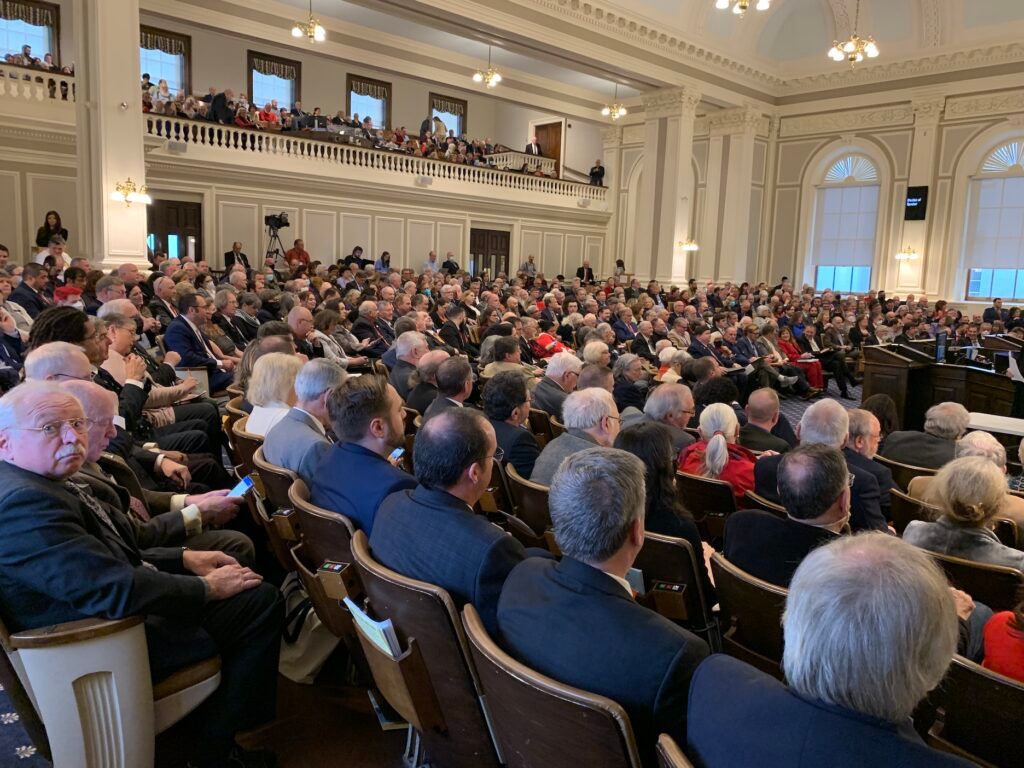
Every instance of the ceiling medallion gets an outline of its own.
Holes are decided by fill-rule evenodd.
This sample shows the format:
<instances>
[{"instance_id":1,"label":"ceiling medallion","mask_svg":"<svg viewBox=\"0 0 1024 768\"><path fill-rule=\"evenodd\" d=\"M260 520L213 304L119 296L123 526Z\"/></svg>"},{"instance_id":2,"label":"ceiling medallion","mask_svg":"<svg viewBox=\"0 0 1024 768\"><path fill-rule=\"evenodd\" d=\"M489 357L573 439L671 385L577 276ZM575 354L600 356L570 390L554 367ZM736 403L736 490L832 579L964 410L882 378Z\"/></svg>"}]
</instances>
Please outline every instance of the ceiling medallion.
<instances>
[{"instance_id":1,"label":"ceiling medallion","mask_svg":"<svg viewBox=\"0 0 1024 768\"><path fill-rule=\"evenodd\" d=\"M857 30L859 23L860 0L857 0L853 33L848 39L842 42L838 41L833 41L833 47L829 50L828 55L832 60L838 62L849 61L851 68L860 63L866 58L876 58L880 52L873 37L869 36L863 38L859 36Z\"/></svg>"},{"instance_id":2,"label":"ceiling medallion","mask_svg":"<svg viewBox=\"0 0 1024 768\"><path fill-rule=\"evenodd\" d=\"M751 4L751 0L716 0L715 7L720 10L728 10L731 5L732 13L738 16L743 16L749 8ZM755 6L756 10L763 11L770 9L771 0L758 0Z\"/></svg>"}]
</instances>

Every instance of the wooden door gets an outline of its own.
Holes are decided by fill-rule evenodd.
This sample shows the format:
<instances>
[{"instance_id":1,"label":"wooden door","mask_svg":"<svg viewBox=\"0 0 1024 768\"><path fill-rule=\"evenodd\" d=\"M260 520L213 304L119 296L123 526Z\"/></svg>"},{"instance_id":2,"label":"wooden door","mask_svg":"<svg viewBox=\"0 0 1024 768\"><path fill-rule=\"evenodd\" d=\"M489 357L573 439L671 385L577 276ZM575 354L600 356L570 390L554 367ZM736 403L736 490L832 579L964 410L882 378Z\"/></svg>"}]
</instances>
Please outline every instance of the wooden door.
<instances>
[{"instance_id":1,"label":"wooden door","mask_svg":"<svg viewBox=\"0 0 1024 768\"><path fill-rule=\"evenodd\" d=\"M561 176L561 155L562 121L533 126L543 156L554 159L556 171Z\"/></svg>"},{"instance_id":2,"label":"wooden door","mask_svg":"<svg viewBox=\"0 0 1024 768\"><path fill-rule=\"evenodd\" d=\"M151 250L165 252L170 258L181 258L189 256L198 262L204 259L202 243L202 207L201 203L157 199L147 209L147 242Z\"/></svg>"},{"instance_id":3,"label":"wooden door","mask_svg":"<svg viewBox=\"0 0 1024 768\"><path fill-rule=\"evenodd\" d=\"M470 257L471 261L470 270L472 274L477 275L486 270L492 279L500 272L509 273L510 245L510 233L505 231L478 229L471 229Z\"/></svg>"}]
</instances>

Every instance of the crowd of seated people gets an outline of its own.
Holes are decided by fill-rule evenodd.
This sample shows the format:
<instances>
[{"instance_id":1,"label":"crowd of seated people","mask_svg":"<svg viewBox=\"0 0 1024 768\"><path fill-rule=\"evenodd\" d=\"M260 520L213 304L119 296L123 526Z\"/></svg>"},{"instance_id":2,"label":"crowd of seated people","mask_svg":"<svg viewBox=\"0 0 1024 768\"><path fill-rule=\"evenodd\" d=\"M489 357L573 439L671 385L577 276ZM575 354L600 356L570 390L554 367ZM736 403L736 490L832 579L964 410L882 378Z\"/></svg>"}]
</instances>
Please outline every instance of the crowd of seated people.
<instances>
[{"instance_id":1,"label":"crowd of seated people","mask_svg":"<svg viewBox=\"0 0 1024 768\"><path fill-rule=\"evenodd\" d=\"M148 275L130 263L102 273L81 259L17 266L0 250L0 474L7 535L0 540L0 616L14 631L81 618L146 614L155 680L214 648L223 657L223 693L196 711L196 765L274 765L272 755L242 751L233 735L272 720L282 620L281 575L265 565L266 542L240 516L220 412L228 395L246 416L244 431L263 444L264 458L304 479L314 504L345 516L383 566L446 590L458 608L473 604L492 638L518 661L557 680L614 699L627 710L644 766L652 766L657 735L667 732L709 768L751 765L762 741L776 738L780 750L772 765L788 765L826 748L814 711L845 737L827 744L832 764L965 765L926 748L905 723L957 653L1011 676L1024 677L1023 609L997 612L948 585L926 551L1023 569L1024 553L998 540L992 526L1014 505L1005 449L986 433L968 432L963 406L945 402L930 409L923 432L901 430L891 398L875 396L853 411L813 381L800 362L820 361L843 395L859 375L850 331L868 322L861 346L905 324L919 334L960 327L943 304L873 294L851 297L762 284L659 286L525 274L471 275L431 252L421 269L375 265L357 248L343 258L308 253L298 239L285 257L252 263L236 242L228 270L155 252ZM628 576L649 532L685 540L695 555L702 593L714 602L713 548L742 570L791 591L784 624L786 685L711 650L706 639L634 599ZM556 556L526 546L476 511L497 477L496 464L547 490ZM908 445L938 474L910 490L934 502L940 515L908 525L901 540L890 526L894 477L876 455L903 460ZM736 504L720 540L712 540L675 484L676 472L728 482ZM781 358L749 370L738 338L751 339L755 349ZM793 425L780 410L784 397L810 401ZM560 429L539 440L531 419L543 413ZM749 508L749 491L783 508L784 515ZM411 456L401 457L411 416L419 417ZM1009 316L996 319L981 332L1006 331ZM872 655L865 632L891 652ZM70 287L80 300L62 304L59 292ZM787 341L811 340L797 358Z\"/></svg>"},{"instance_id":2,"label":"crowd of seated people","mask_svg":"<svg viewBox=\"0 0 1024 768\"><path fill-rule=\"evenodd\" d=\"M56 72L67 75L74 75L74 64L67 64L59 67L55 61L52 53L47 52L41 58L33 55L31 45L23 44L19 52L6 54L3 59L4 63L43 71Z\"/></svg>"}]
</instances>

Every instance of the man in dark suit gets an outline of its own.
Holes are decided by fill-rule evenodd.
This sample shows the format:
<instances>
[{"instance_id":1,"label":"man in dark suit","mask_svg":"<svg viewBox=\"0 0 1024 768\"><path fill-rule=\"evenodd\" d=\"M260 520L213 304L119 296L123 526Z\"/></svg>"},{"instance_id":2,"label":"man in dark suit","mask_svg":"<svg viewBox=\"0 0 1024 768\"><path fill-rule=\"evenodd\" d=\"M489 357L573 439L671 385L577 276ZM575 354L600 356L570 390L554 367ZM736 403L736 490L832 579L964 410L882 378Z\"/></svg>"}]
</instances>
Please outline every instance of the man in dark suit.
<instances>
[{"instance_id":1,"label":"man in dark suit","mask_svg":"<svg viewBox=\"0 0 1024 768\"><path fill-rule=\"evenodd\" d=\"M311 478L310 495L314 504L348 517L355 527L370 534L374 527L375 516L384 499L391 494L417 487L415 479L389 461L390 452L404 445L404 413L402 402L394 388L382 376L367 374L350 378L331 393L327 405L332 427L338 441L324 456Z\"/></svg>"},{"instance_id":2,"label":"man in dark suit","mask_svg":"<svg viewBox=\"0 0 1024 768\"><path fill-rule=\"evenodd\" d=\"M378 315L377 305L375 301L368 300L360 303L358 310L358 317L353 323L351 333L360 341L369 340L369 344L362 350L364 355L371 358L378 359L388 350L388 342L382 334L376 323Z\"/></svg>"},{"instance_id":3,"label":"man in dark suit","mask_svg":"<svg viewBox=\"0 0 1024 768\"><path fill-rule=\"evenodd\" d=\"M684 430L695 412L695 407L693 395L689 387L680 383L664 383L654 388L644 404L642 413L632 406L624 409L621 414L623 429L644 422L654 422L663 424L668 428L671 434L674 453L677 457L683 449L695 442L694 436Z\"/></svg>"},{"instance_id":4,"label":"man in dark suit","mask_svg":"<svg viewBox=\"0 0 1024 768\"><path fill-rule=\"evenodd\" d=\"M637 333L633 340L631 351L646 361L656 369L660 367L661 363L655 351L655 347L656 343L654 337L653 326L650 321L645 320L639 323Z\"/></svg>"},{"instance_id":5,"label":"man in dark suit","mask_svg":"<svg viewBox=\"0 0 1024 768\"><path fill-rule=\"evenodd\" d=\"M984 310L982 320L986 323L992 323L999 320L1005 323L1009 321L1009 311L1003 308L1003 302L1001 298L994 298L992 306Z\"/></svg>"},{"instance_id":6,"label":"man in dark suit","mask_svg":"<svg viewBox=\"0 0 1024 768\"><path fill-rule=\"evenodd\" d=\"M750 394L745 410L747 421L740 429L738 442L744 447L754 451L762 452L770 450L779 453L786 453L791 447L786 441L771 432L779 421L780 409L778 394L769 387L763 387Z\"/></svg>"},{"instance_id":7,"label":"man in dark suit","mask_svg":"<svg viewBox=\"0 0 1024 768\"><path fill-rule=\"evenodd\" d=\"M590 185L602 187L604 186L603 182L605 175L605 170L599 157L589 171Z\"/></svg>"},{"instance_id":8,"label":"man in dark suit","mask_svg":"<svg viewBox=\"0 0 1024 768\"><path fill-rule=\"evenodd\" d=\"M391 368L389 380L403 400L408 400L411 390L410 378L417 369L418 362L429 350L428 343L424 335L415 331L406 331L399 336L394 347L396 356L395 361Z\"/></svg>"},{"instance_id":9,"label":"man in dark suit","mask_svg":"<svg viewBox=\"0 0 1024 768\"><path fill-rule=\"evenodd\" d=\"M576 269L576 276L583 284L591 284L595 283L593 270L591 267L589 260L584 260L582 266Z\"/></svg>"},{"instance_id":10,"label":"man in dark suit","mask_svg":"<svg viewBox=\"0 0 1024 768\"><path fill-rule=\"evenodd\" d=\"M957 648L957 610L947 582L926 552L890 535L874 534L840 538L809 553L793 578L787 599L783 625L785 645L783 665L788 686L730 656L716 655L704 662L692 677L690 692L691 708L687 728L687 754L694 763L707 768L822 766L856 768L867 766L900 766L904 768L967 768L974 763L927 747L912 727L911 716L919 702L940 683ZM878 653L879 648L898 648L900 653Z\"/></svg>"},{"instance_id":11,"label":"man in dark suit","mask_svg":"<svg viewBox=\"0 0 1024 768\"><path fill-rule=\"evenodd\" d=\"M297 352L304 355L309 359L322 358L325 354L321 342L314 336L314 327L313 316L310 310L303 306L295 306L288 312L287 321L293 335L293 339Z\"/></svg>"},{"instance_id":12,"label":"man in dark suit","mask_svg":"<svg viewBox=\"0 0 1024 768\"><path fill-rule=\"evenodd\" d=\"M369 543L376 560L408 577L431 583L447 590L459 608L470 602L479 612L489 632L494 633L498 597L508 572L527 555L521 544L472 510L491 480L493 462L502 458L493 429L479 410L452 408L425 423L417 434L414 449L414 466L418 486L390 495L378 509Z\"/></svg>"},{"instance_id":13,"label":"man in dark suit","mask_svg":"<svg viewBox=\"0 0 1024 768\"><path fill-rule=\"evenodd\" d=\"M616 319L611 323L611 327L615 334L617 343L623 344L635 337L638 330L637 324L634 322L632 310L627 306L623 306L618 310Z\"/></svg>"},{"instance_id":14,"label":"man in dark suit","mask_svg":"<svg viewBox=\"0 0 1024 768\"><path fill-rule=\"evenodd\" d=\"M847 465L841 452L828 446L811 444L798 446L784 456L779 465L779 496L788 516L784 519L773 513L757 510L744 510L729 516L726 525L724 554L731 563L756 577L787 588L793 574L807 553L818 546L834 539L846 529L850 514L850 492Z\"/></svg>"},{"instance_id":15,"label":"man in dark suit","mask_svg":"<svg viewBox=\"0 0 1024 768\"><path fill-rule=\"evenodd\" d=\"M79 402L53 384L29 381L0 398L0 506L4 511L4 536L0 537L0 615L13 632L94 617L115 619L144 614L151 673L157 682L181 667L219 653L222 661L220 688L189 719L189 757L204 765L256 765L233 742L234 733L255 728L274 717L278 654L283 613L277 589L224 553L194 551L178 547L141 549L134 530L119 509L104 506L69 478L81 469L86 453L86 418Z\"/></svg>"},{"instance_id":16,"label":"man in dark suit","mask_svg":"<svg viewBox=\"0 0 1024 768\"><path fill-rule=\"evenodd\" d=\"M236 240L232 245L232 249L224 254L225 271L229 272L236 262L242 264L245 268L247 275L252 271L246 254L242 252L242 243Z\"/></svg>"},{"instance_id":17,"label":"man in dark suit","mask_svg":"<svg viewBox=\"0 0 1024 768\"><path fill-rule=\"evenodd\" d=\"M440 413L448 409L465 407L465 402L473 392L473 374L472 369L467 359L463 357L451 357L441 363L437 370L435 377L438 391L437 397L426 409L423 413L423 419L424 423Z\"/></svg>"},{"instance_id":18,"label":"man in dark suit","mask_svg":"<svg viewBox=\"0 0 1024 768\"><path fill-rule=\"evenodd\" d=\"M12 292L9 297L10 301L19 305L34 319L44 310L53 304L42 293L48 282L47 270L39 264L29 263L23 269L21 282Z\"/></svg>"},{"instance_id":19,"label":"man in dark suit","mask_svg":"<svg viewBox=\"0 0 1024 768\"><path fill-rule=\"evenodd\" d=\"M178 317L178 313L175 290L175 284L170 277L160 277L153 282L154 297L149 303L150 310L155 318L159 320L161 331L166 332L172 321Z\"/></svg>"},{"instance_id":20,"label":"man in dark suit","mask_svg":"<svg viewBox=\"0 0 1024 768\"><path fill-rule=\"evenodd\" d=\"M232 124L234 117L233 104L234 94L232 90L228 89L223 92L215 94L211 100L208 112L208 118L213 122L224 124Z\"/></svg>"},{"instance_id":21,"label":"man in dark suit","mask_svg":"<svg viewBox=\"0 0 1024 768\"><path fill-rule=\"evenodd\" d=\"M542 156L542 152L536 136L534 135L523 151L527 154L537 156Z\"/></svg>"},{"instance_id":22,"label":"man in dark suit","mask_svg":"<svg viewBox=\"0 0 1024 768\"><path fill-rule=\"evenodd\" d=\"M797 428L796 433L802 444L821 444L841 450L846 444L848 438L849 420L846 409L833 399L818 400L805 411ZM853 477L850 526L854 531L871 530L888 531L888 524L881 511L878 482L873 474L848 463L848 470ZM755 492L777 503L781 503L778 487L778 468L782 455L761 457L754 465Z\"/></svg>"},{"instance_id":23,"label":"man in dark suit","mask_svg":"<svg viewBox=\"0 0 1024 768\"><path fill-rule=\"evenodd\" d=\"M442 340L460 354L477 357L479 353L478 348L470 342L464 326L465 318L465 309L458 304L452 303L445 308L445 319L439 330L439 334Z\"/></svg>"},{"instance_id":24,"label":"man in dark suit","mask_svg":"<svg viewBox=\"0 0 1024 768\"><path fill-rule=\"evenodd\" d=\"M933 406L926 411L923 432L911 430L896 431L887 436L881 451L881 455L894 461L920 467L937 469L955 458L955 450L956 442L966 430L969 422L969 415L965 407L955 402L944 402Z\"/></svg>"},{"instance_id":25,"label":"man in dark suit","mask_svg":"<svg viewBox=\"0 0 1024 768\"><path fill-rule=\"evenodd\" d=\"M895 483L890 469L879 462L873 460L878 451L881 435L881 428L878 419L870 412L860 409L851 409L849 413L849 439L843 450L847 463L875 476L879 486L881 511L886 520L891 519L891 491L898 488Z\"/></svg>"},{"instance_id":26,"label":"man in dark suit","mask_svg":"<svg viewBox=\"0 0 1024 768\"><path fill-rule=\"evenodd\" d=\"M832 373L842 398L849 398L848 384L856 384L845 363L845 354L840 350L819 344L817 336L817 327L809 322L805 327L803 334L797 338L797 343L804 352L810 352L821 362L823 369Z\"/></svg>"},{"instance_id":27,"label":"man in dark suit","mask_svg":"<svg viewBox=\"0 0 1024 768\"><path fill-rule=\"evenodd\" d=\"M212 308L205 297L199 294L185 294L178 302L179 316L173 320L167 329L164 340L166 350L177 352L181 359L180 366L185 367L204 367L208 371L211 393L220 391L231 384L233 380L234 361L230 359L218 359L204 333L200 330L199 325L204 325L207 315Z\"/></svg>"},{"instance_id":28,"label":"man in dark suit","mask_svg":"<svg viewBox=\"0 0 1024 768\"><path fill-rule=\"evenodd\" d=\"M451 356L443 350L431 350L420 358L417 364L415 379L410 379L411 388L406 399L406 405L422 415L436 398L438 393L436 376L439 366Z\"/></svg>"},{"instance_id":29,"label":"man in dark suit","mask_svg":"<svg viewBox=\"0 0 1024 768\"><path fill-rule=\"evenodd\" d=\"M644 765L655 766L655 744L660 732L681 739L686 727L688 683L696 665L709 654L706 642L637 602L626 576L644 543L644 467L640 460L624 451L594 447L574 454L564 461L551 483L549 502L555 538L563 554L560 561L531 557L515 567L505 583L498 606L498 644L520 662L559 681L614 700L626 709Z\"/></svg>"},{"instance_id":30,"label":"man in dark suit","mask_svg":"<svg viewBox=\"0 0 1024 768\"><path fill-rule=\"evenodd\" d=\"M571 352L564 351L555 354L548 359L544 377L537 383L533 390L533 407L544 411L555 418L562 419L562 407L566 398L576 387L582 367L582 362Z\"/></svg>"},{"instance_id":31,"label":"man in dark suit","mask_svg":"<svg viewBox=\"0 0 1024 768\"><path fill-rule=\"evenodd\" d=\"M504 455L504 460L513 465L521 477L529 478L541 450L534 436L527 427L531 400L526 376L521 373L510 371L497 374L487 383L482 394L483 410L495 431L497 443Z\"/></svg>"}]
</instances>

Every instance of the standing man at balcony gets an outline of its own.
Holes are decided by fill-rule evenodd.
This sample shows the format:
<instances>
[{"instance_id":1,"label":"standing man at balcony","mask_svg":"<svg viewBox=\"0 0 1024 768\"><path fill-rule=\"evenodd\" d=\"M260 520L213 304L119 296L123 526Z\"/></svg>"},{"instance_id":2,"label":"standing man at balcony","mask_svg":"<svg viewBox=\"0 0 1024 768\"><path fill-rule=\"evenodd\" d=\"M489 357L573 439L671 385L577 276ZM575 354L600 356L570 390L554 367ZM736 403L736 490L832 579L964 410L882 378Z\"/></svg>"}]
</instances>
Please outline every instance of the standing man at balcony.
<instances>
[{"instance_id":1,"label":"standing man at balcony","mask_svg":"<svg viewBox=\"0 0 1024 768\"><path fill-rule=\"evenodd\" d=\"M232 124L234 119L234 111L231 107L230 103L234 98L234 93L230 88L224 91L216 94L212 97L208 114L211 121L224 124Z\"/></svg>"},{"instance_id":2,"label":"standing man at balcony","mask_svg":"<svg viewBox=\"0 0 1024 768\"><path fill-rule=\"evenodd\" d=\"M242 243L236 240L232 245L232 249L224 254L225 271L230 272L232 267L237 263L243 265L248 276L251 272L251 268L246 254L242 253Z\"/></svg>"},{"instance_id":3,"label":"standing man at balcony","mask_svg":"<svg viewBox=\"0 0 1024 768\"><path fill-rule=\"evenodd\" d=\"M289 250L285 253L285 260L288 265L292 265L296 262L303 266L308 266L310 262L310 254L304 248L304 241L301 239L296 239L293 244L293 248Z\"/></svg>"},{"instance_id":4,"label":"standing man at balcony","mask_svg":"<svg viewBox=\"0 0 1024 768\"><path fill-rule=\"evenodd\" d=\"M603 181L605 174L605 169L602 165L602 161L599 157L595 162L594 166L589 170L590 185L594 186L603 187Z\"/></svg>"},{"instance_id":5,"label":"standing man at balcony","mask_svg":"<svg viewBox=\"0 0 1024 768\"><path fill-rule=\"evenodd\" d=\"M537 156L543 156L540 145L538 144L536 135L532 135L531 138L524 151L527 154Z\"/></svg>"}]
</instances>

